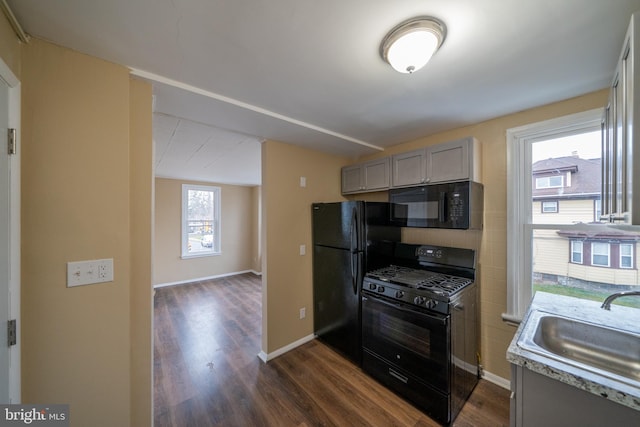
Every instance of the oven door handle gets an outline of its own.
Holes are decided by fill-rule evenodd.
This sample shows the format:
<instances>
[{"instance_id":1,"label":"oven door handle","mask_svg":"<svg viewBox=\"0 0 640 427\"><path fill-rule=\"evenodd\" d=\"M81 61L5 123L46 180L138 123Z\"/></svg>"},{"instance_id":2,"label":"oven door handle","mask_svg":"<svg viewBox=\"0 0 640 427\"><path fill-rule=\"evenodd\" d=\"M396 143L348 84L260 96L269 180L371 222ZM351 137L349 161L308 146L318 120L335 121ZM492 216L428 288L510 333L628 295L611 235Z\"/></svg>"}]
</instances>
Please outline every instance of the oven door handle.
<instances>
[{"instance_id":1,"label":"oven door handle","mask_svg":"<svg viewBox=\"0 0 640 427\"><path fill-rule=\"evenodd\" d=\"M376 302L408 313L421 315L419 316L426 318L430 321L442 325L446 325L448 316L441 317L435 316L430 315L421 311L414 310L409 308L406 308L403 304L390 302L388 301L372 295L362 295L362 301L365 302L370 298Z\"/></svg>"},{"instance_id":2,"label":"oven door handle","mask_svg":"<svg viewBox=\"0 0 640 427\"><path fill-rule=\"evenodd\" d=\"M388 371L389 375L395 378L405 384L409 383L408 382L408 377L405 376L399 373L391 368L389 368Z\"/></svg>"}]
</instances>

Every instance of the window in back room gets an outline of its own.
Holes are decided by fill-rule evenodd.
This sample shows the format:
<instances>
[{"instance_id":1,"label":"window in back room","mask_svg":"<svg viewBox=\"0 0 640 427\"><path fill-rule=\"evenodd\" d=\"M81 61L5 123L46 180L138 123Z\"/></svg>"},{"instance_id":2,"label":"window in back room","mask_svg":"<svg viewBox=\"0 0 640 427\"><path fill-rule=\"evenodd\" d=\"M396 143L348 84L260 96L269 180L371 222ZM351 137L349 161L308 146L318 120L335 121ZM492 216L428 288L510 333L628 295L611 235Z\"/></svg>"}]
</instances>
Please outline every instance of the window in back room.
<instances>
[{"instance_id":1,"label":"window in back room","mask_svg":"<svg viewBox=\"0 0 640 427\"><path fill-rule=\"evenodd\" d=\"M220 188L212 186L192 185L184 184L182 188L182 256L184 258L213 255L221 254L220 244Z\"/></svg>"}]
</instances>

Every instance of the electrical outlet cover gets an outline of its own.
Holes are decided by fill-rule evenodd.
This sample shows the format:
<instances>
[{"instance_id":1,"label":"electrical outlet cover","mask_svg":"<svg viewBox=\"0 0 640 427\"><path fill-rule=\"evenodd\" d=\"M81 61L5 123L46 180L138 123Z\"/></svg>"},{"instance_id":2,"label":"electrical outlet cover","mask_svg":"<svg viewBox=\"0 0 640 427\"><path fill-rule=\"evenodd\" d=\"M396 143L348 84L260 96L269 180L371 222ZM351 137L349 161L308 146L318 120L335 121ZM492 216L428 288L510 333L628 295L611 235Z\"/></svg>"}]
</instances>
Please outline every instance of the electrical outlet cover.
<instances>
[{"instance_id":1,"label":"electrical outlet cover","mask_svg":"<svg viewBox=\"0 0 640 427\"><path fill-rule=\"evenodd\" d=\"M67 287L79 286L97 283L112 282L114 278L113 259L102 259L98 260L95 260L72 262L67 263Z\"/></svg>"}]
</instances>

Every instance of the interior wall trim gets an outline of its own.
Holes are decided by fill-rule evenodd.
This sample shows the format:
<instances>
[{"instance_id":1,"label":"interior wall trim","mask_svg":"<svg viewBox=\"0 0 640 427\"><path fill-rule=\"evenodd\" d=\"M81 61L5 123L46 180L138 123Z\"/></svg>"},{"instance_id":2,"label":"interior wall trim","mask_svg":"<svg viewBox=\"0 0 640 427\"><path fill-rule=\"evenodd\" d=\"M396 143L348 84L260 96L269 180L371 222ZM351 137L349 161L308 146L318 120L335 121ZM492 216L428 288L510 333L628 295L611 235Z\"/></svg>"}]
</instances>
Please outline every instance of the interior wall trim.
<instances>
[{"instance_id":1,"label":"interior wall trim","mask_svg":"<svg viewBox=\"0 0 640 427\"><path fill-rule=\"evenodd\" d=\"M485 370L483 373L482 378L505 389L510 390L510 381L497 375L492 373Z\"/></svg>"},{"instance_id":2,"label":"interior wall trim","mask_svg":"<svg viewBox=\"0 0 640 427\"><path fill-rule=\"evenodd\" d=\"M311 341L317 337L313 334L310 334L292 343L278 349L273 352L267 354L264 350L261 350L258 356L265 363L304 344Z\"/></svg>"}]
</instances>

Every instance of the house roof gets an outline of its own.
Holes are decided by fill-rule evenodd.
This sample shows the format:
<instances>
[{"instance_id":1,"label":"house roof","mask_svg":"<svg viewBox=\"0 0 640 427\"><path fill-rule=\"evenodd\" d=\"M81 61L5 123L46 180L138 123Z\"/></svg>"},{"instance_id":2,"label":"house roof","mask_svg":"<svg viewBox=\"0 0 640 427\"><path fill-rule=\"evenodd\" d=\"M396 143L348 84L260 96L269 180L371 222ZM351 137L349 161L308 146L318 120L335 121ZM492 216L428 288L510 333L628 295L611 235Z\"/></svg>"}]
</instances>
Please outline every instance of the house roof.
<instances>
[{"instance_id":1,"label":"house roof","mask_svg":"<svg viewBox=\"0 0 640 427\"><path fill-rule=\"evenodd\" d=\"M532 165L532 172L534 177L556 176L561 175L565 176L567 172L571 172L571 179L570 186L566 186L559 188L552 188L536 189L534 178L532 185L532 195L534 199L549 198L579 198L599 196L601 187L601 159L583 159L576 156L564 156L566 157L551 158L538 161Z\"/></svg>"}]
</instances>

